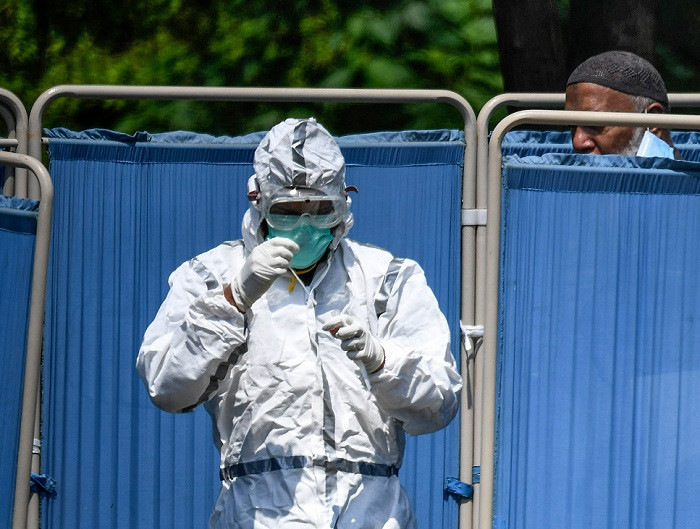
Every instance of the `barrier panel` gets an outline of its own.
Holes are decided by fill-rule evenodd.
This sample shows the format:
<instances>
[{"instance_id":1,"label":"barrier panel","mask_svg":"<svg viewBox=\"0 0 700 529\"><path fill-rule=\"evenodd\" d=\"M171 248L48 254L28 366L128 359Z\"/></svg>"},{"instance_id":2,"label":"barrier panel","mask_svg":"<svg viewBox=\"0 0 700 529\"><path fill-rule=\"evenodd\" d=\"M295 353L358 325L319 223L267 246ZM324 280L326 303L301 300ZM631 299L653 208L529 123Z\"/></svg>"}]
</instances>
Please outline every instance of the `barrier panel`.
<instances>
[{"instance_id":1,"label":"barrier panel","mask_svg":"<svg viewBox=\"0 0 700 529\"><path fill-rule=\"evenodd\" d=\"M44 408L44 466L58 482L59 495L43 504L43 527L184 528L205 527L218 490L218 454L212 443L210 419L202 408L185 415L171 415L154 408L136 372L135 362L142 335L167 292L167 277L181 262L226 240L240 238L240 221L247 206L246 183L252 172L252 154L262 136L258 134L237 138L221 138L185 133L128 136L110 131L75 133L62 129L47 130L52 173L56 187L56 206L47 315ZM464 162L464 134L453 130L359 135L338 138L347 163L347 183L360 189L352 198L355 223L349 237L378 245L420 262L451 326L454 355L459 358L460 251L462 166ZM458 475L459 431L457 419L445 431L409 439L400 477L415 507L419 526L453 528L457 525L457 503L441 491L445 477Z\"/></svg>"},{"instance_id":2,"label":"barrier panel","mask_svg":"<svg viewBox=\"0 0 700 529\"><path fill-rule=\"evenodd\" d=\"M548 155L541 158L506 157L503 166L497 405L494 504L494 528L566 527L570 528L609 527L681 528L696 525L700 510L696 492L700 489L700 418L693 408L700 397L700 280L697 273L700 251L700 164L662 159L625 158L614 156Z\"/></svg>"},{"instance_id":3,"label":"barrier panel","mask_svg":"<svg viewBox=\"0 0 700 529\"><path fill-rule=\"evenodd\" d=\"M0 288L0 337L2 365L6 374L0 387L0 419L3 426L0 430L0 475L4 477L0 482L0 526L11 527L16 473L22 401L22 383L24 379L26 344L29 320L29 310L38 202L34 200L0 196L0 269L2 273L2 284ZM29 474L26 483L29 488Z\"/></svg>"},{"instance_id":4,"label":"barrier panel","mask_svg":"<svg viewBox=\"0 0 700 529\"><path fill-rule=\"evenodd\" d=\"M39 449L37 415L40 381L46 284L53 198L53 186L47 170L40 162L24 154L0 152L0 164L31 171L37 181L40 201L0 195L0 262L3 275L3 286L0 290L0 335L4 364L10 374L4 384L0 396L3 401L3 426L7 427L2 436L3 501L0 507L0 521L11 513L13 527L26 526L30 496L30 483L41 483L50 488L50 480L37 474L38 481L34 481L33 470L39 471L38 465L34 466L33 456ZM14 482L14 494L10 489Z\"/></svg>"}]
</instances>

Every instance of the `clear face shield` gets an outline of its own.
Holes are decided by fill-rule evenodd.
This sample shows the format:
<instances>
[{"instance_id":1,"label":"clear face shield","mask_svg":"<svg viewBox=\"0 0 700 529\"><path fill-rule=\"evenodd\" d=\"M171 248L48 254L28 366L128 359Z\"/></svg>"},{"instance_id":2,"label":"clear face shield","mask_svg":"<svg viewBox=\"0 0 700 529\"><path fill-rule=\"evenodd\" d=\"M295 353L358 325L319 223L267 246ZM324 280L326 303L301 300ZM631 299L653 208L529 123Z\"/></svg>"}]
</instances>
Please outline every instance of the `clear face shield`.
<instances>
[{"instance_id":1,"label":"clear face shield","mask_svg":"<svg viewBox=\"0 0 700 529\"><path fill-rule=\"evenodd\" d=\"M347 203L343 196L330 197L315 189L298 187L281 188L267 200L262 200L262 213L269 227L278 230L291 230L305 222L317 228L331 228L337 226L343 219L347 212Z\"/></svg>"}]
</instances>

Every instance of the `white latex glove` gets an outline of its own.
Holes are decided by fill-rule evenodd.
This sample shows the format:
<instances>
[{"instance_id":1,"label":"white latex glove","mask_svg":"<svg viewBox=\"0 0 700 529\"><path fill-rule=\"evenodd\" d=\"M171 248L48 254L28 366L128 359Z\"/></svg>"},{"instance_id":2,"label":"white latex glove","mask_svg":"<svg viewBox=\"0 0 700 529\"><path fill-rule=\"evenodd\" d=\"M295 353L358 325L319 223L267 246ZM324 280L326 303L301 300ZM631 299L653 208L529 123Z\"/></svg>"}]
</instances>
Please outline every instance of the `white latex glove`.
<instances>
[{"instance_id":1,"label":"white latex glove","mask_svg":"<svg viewBox=\"0 0 700 529\"><path fill-rule=\"evenodd\" d=\"M355 317L345 314L341 314L336 316L332 316L325 324L322 329L329 332L341 341L340 346L346 353L349 359L362 362L370 374L379 370L382 366L384 362L385 356L384 350L379 342Z\"/></svg>"},{"instance_id":2,"label":"white latex glove","mask_svg":"<svg viewBox=\"0 0 700 529\"><path fill-rule=\"evenodd\" d=\"M238 275L231 283L231 292L236 305L242 312L246 312L252 305L259 298L267 291L277 278L285 274L289 269L294 253L299 252L299 246L293 241L286 238L277 237L265 241L253 249L246 259Z\"/></svg>"}]
</instances>

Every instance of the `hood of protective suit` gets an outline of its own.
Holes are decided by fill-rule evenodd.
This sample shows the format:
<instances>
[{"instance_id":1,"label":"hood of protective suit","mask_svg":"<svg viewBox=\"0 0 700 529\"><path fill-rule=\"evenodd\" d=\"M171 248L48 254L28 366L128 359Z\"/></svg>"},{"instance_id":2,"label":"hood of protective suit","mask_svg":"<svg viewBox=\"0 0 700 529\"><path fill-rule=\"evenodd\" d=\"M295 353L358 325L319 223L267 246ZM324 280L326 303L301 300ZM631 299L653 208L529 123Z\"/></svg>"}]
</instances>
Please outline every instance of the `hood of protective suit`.
<instances>
[{"instance_id":1,"label":"hood of protective suit","mask_svg":"<svg viewBox=\"0 0 700 529\"><path fill-rule=\"evenodd\" d=\"M318 191L329 197L340 197L347 202L347 210L339 225L332 231L334 238L329 247L335 250L341 238L347 234L353 223L353 218L350 209L351 201L345 190L345 163L344 158L337 144L328 131L313 118L303 119L294 119L290 118L272 128L259 144L254 155L254 166L255 174L249 179L248 192L256 192L257 200L253 200L243 219L242 228L244 242L248 251L265 240L262 225L263 218L261 204L284 188L299 187Z\"/></svg>"}]
</instances>

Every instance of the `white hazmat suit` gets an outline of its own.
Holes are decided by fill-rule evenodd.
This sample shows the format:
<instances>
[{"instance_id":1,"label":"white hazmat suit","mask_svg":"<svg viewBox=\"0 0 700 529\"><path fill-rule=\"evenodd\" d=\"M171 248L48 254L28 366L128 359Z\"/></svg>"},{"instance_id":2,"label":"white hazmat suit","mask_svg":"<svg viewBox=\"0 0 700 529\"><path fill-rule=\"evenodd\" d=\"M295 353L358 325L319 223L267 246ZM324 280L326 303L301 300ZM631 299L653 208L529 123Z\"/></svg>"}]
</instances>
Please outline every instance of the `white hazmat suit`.
<instances>
[{"instance_id":1,"label":"white hazmat suit","mask_svg":"<svg viewBox=\"0 0 700 529\"><path fill-rule=\"evenodd\" d=\"M215 442L220 450L222 487L210 520L210 528L263 529L292 528L415 528L413 511L398 478L404 447L404 431L416 436L445 427L456 414L461 384L450 349L448 326L417 262L396 258L387 251L344 238L353 221L348 207L333 232L333 239L306 287L295 280L289 270L274 280L268 290L243 313L226 300L224 289L238 277L252 250L263 243L266 232L263 217L265 200L281 188L299 185L345 200L344 161L333 138L314 120L287 120L271 130L255 152L255 200L243 219L243 240L227 242L184 263L169 277L170 291L146 333L136 365L154 403L168 412L183 412L203 403L213 420ZM337 337L322 326L338 315L359 323L368 339L383 352L383 365L369 376L370 388L364 383L359 360L350 360Z\"/></svg>"}]
</instances>

